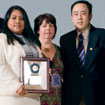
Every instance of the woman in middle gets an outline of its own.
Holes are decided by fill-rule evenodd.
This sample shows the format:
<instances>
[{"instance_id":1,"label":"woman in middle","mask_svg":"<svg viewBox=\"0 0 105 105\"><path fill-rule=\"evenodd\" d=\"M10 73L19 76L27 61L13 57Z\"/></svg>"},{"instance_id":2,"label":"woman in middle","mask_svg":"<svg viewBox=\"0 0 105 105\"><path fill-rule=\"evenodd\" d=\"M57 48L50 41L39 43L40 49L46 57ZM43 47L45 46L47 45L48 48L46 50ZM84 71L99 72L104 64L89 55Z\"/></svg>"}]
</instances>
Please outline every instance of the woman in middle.
<instances>
[{"instance_id":1,"label":"woman in middle","mask_svg":"<svg viewBox=\"0 0 105 105\"><path fill-rule=\"evenodd\" d=\"M56 21L55 17L51 14L47 13L43 14L42 14L36 17L34 21L34 31L38 37L39 40L41 45L40 46L44 57L49 58L50 60L50 71L49 71L51 79L50 80L50 93L48 93L42 94L41 99L41 104L44 105L61 105L61 92L62 76L63 64L61 58L60 52L60 48L56 45L52 43L52 40L55 36L57 30Z\"/></svg>"}]
</instances>

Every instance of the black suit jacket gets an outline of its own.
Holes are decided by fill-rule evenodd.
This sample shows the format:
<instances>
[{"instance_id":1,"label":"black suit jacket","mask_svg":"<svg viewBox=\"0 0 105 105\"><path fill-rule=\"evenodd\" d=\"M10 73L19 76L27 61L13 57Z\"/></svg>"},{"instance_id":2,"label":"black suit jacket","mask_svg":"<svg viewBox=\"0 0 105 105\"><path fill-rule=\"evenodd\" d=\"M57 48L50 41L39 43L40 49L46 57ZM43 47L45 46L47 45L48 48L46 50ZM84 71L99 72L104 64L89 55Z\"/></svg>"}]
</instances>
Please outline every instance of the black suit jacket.
<instances>
[{"instance_id":1,"label":"black suit jacket","mask_svg":"<svg viewBox=\"0 0 105 105\"><path fill-rule=\"evenodd\" d=\"M60 38L61 51L62 59L64 63L64 73L63 77L64 79L62 91L62 105L79 105L82 96L84 98L86 105L104 105L104 101L103 101L105 97L104 98L105 90L105 51L105 30L103 29L96 28L91 25L91 27L89 35L89 39L87 48L87 52L85 58L85 62L84 66L82 70L80 68L80 64L79 59L77 55L76 46L76 39L77 31L75 30L64 35Z\"/></svg>"}]
</instances>

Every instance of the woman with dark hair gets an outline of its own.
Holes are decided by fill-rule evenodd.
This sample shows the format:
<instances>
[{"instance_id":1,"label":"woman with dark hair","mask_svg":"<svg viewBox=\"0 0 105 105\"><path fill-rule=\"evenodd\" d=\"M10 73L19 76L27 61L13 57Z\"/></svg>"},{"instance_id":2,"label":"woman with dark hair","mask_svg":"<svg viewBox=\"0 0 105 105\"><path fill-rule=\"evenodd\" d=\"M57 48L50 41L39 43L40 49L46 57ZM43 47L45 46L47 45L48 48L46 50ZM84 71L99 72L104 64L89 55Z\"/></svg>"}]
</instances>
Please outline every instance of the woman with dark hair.
<instances>
[{"instance_id":1,"label":"woman with dark hair","mask_svg":"<svg viewBox=\"0 0 105 105\"><path fill-rule=\"evenodd\" d=\"M0 17L0 31L1 33L2 29L4 19Z\"/></svg>"},{"instance_id":2,"label":"woman with dark hair","mask_svg":"<svg viewBox=\"0 0 105 105\"><path fill-rule=\"evenodd\" d=\"M60 49L57 45L52 43L52 40L55 36L57 30L56 21L55 17L51 14L47 13L43 14L42 14L37 17L36 18L34 21L34 31L38 38L40 42L40 46L44 57L45 57L50 59L50 68L49 72L51 77L50 86L50 93L46 94L42 94L41 99L41 104L44 105L61 105L61 90L62 74L63 65L62 63L60 53Z\"/></svg>"},{"instance_id":3,"label":"woman with dark hair","mask_svg":"<svg viewBox=\"0 0 105 105\"><path fill-rule=\"evenodd\" d=\"M4 32L0 34L0 84L0 105L40 105L40 96L39 94L35 94L27 93L26 89L23 84L19 81L20 77L20 57L42 57L41 51L39 47L37 45L35 36L30 25L28 17L25 11L22 7L18 6L13 6L9 8L4 18L3 31L1 32Z\"/></svg>"}]
</instances>

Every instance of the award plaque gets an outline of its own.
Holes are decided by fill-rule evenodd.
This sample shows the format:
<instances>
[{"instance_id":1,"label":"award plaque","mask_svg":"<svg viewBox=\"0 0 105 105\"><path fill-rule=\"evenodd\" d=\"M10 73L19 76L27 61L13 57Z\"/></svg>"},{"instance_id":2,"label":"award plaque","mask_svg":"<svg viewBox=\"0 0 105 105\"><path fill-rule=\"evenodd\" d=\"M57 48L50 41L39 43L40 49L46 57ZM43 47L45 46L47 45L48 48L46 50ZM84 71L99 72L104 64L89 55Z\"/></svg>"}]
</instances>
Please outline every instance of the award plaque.
<instances>
[{"instance_id":1,"label":"award plaque","mask_svg":"<svg viewBox=\"0 0 105 105\"><path fill-rule=\"evenodd\" d=\"M31 57L33 58L29 57L21 57L21 82L23 82L23 84L25 87L28 93L48 93L50 89L49 88L49 77L50 79L49 72L49 59L45 58L39 58Z\"/></svg>"}]
</instances>

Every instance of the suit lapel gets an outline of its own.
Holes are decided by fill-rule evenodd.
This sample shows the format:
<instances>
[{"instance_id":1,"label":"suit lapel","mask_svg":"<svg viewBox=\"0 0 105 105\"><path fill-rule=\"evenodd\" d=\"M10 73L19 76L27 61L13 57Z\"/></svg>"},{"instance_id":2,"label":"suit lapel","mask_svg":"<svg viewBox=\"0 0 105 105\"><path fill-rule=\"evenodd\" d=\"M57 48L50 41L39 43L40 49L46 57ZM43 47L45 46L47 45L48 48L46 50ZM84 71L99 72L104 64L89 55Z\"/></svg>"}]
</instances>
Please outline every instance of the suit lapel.
<instances>
[{"instance_id":1,"label":"suit lapel","mask_svg":"<svg viewBox=\"0 0 105 105\"><path fill-rule=\"evenodd\" d=\"M93 57L91 57L93 53L93 51L96 45L98 38L98 34L94 31L95 29L92 25L91 27L89 37L88 47L87 48L87 52L85 58L85 62L84 67L87 68L88 68L91 63L91 58Z\"/></svg>"},{"instance_id":2,"label":"suit lapel","mask_svg":"<svg viewBox=\"0 0 105 105\"><path fill-rule=\"evenodd\" d=\"M79 58L78 58L77 51L76 51L76 36L77 36L77 31L75 29L74 32L72 33L72 40L70 41L70 45L69 46L71 46L72 49L70 49L72 51L72 54L71 55L73 59L73 62L75 62L75 67L80 68ZM72 46L71 46L72 45Z\"/></svg>"}]
</instances>

